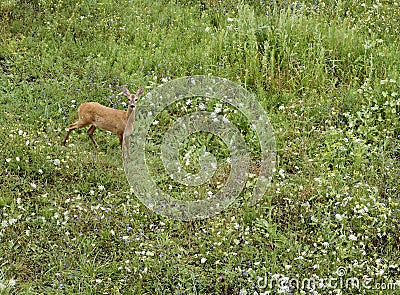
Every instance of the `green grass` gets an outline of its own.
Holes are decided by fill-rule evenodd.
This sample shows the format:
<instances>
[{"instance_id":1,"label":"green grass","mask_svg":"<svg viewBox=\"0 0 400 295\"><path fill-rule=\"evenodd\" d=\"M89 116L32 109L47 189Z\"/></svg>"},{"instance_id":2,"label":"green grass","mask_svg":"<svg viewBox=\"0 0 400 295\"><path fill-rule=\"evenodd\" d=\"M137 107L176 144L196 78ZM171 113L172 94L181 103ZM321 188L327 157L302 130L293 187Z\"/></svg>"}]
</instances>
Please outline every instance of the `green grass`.
<instances>
[{"instance_id":1,"label":"green grass","mask_svg":"<svg viewBox=\"0 0 400 295\"><path fill-rule=\"evenodd\" d=\"M287 294L338 294L333 287L301 289L301 279L339 279L337 271L341 266L347 271L343 279L371 277L373 289L337 287L344 294L397 294L400 289L400 214L399 210L400 138L400 39L400 5L395 1L367 1L362 5L356 1L242 1L216 1L201 12L199 1L123 1L9 0L0 2L0 170L0 294L271 294L280 291L276 281L284 277L300 280L300 287L285 289ZM117 137L99 130L94 134L101 148L95 150L84 129L72 132L67 147L60 146L66 127L76 119L76 106L85 101L94 101L123 110L124 97L118 96L122 84L131 89L144 85L147 92L164 81L184 76L210 74L232 80L253 92L268 114L277 140L277 171L264 198L254 208L246 204L246 190L229 209L211 219L189 222L170 220L151 212L132 194L125 176ZM222 161L226 157L225 146L215 138L199 134L183 145L181 154L205 144ZM167 125L181 115L178 104L175 110L161 114L160 124L152 129L153 144L149 138L149 152L157 151L160 137ZM249 139L256 158L258 145L252 138L249 123L239 116L236 122ZM160 186L174 185L155 160L154 175ZM224 176L218 175L210 185L216 191ZM176 196L191 191L176 185ZM274 285L263 287L264 278L275 279Z\"/></svg>"}]
</instances>

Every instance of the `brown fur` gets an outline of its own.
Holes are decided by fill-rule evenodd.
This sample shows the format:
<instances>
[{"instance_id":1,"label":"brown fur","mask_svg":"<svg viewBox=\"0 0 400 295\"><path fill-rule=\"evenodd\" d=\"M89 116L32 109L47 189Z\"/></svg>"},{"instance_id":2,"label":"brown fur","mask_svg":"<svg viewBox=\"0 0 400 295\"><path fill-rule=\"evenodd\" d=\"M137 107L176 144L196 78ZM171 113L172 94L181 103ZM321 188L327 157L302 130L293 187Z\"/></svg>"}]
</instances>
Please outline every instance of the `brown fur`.
<instances>
[{"instance_id":1,"label":"brown fur","mask_svg":"<svg viewBox=\"0 0 400 295\"><path fill-rule=\"evenodd\" d=\"M123 87L123 92L129 99L128 111L118 110L107 107L95 102L87 102L80 105L78 109L78 121L70 125L64 138L61 144L65 146L67 140L71 131L75 129L91 126L87 132L94 145L98 148L98 145L93 136L94 131L98 128L100 128L111 132L117 134L119 139L121 148L122 148L124 130L128 119L132 112L134 112L137 98L143 93L143 87L141 87L136 94L130 94L129 90Z\"/></svg>"}]
</instances>

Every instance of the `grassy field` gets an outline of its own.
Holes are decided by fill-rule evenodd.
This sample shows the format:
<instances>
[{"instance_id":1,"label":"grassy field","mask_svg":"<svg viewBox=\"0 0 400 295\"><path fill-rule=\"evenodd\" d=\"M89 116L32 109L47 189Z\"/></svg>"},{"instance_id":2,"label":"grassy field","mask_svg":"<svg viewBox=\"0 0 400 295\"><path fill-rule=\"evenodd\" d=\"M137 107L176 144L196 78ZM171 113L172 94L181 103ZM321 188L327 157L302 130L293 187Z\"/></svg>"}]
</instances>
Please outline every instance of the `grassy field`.
<instances>
[{"instance_id":1,"label":"grassy field","mask_svg":"<svg viewBox=\"0 0 400 295\"><path fill-rule=\"evenodd\" d=\"M0 2L0 220L0 294L345 294L398 294L400 289L400 119L400 7L398 1L242 1L206 1L202 9L199 1L101 0L93 1L5 0ZM84 129L72 132L67 147L60 146L66 127L76 120L77 105L86 101L94 101L120 109L126 108L125 97L118 95L125 84L133 91L143 85L146 93L163 82L189 75L214 75L234 81L254 94L267 113L275 133L277 148L277 170L264 198L255 206L248 206L244 192L228 210L210 219L188 222L164 218L149 210L132 194L124 172L117 136L99 130L94 134L101 148L95 150ZM226 159L224 148L215 138L197 136L198 143L219 154L219 159ZM156 140L165 131L160 123L151 131ZM172 183L165 174L155 174L165 188ZM176 119L182 113L170 111L171 118ZM185 188L177 187L175 192L178 197ZM238 127L249 128L248 121ZM183 162L188 148L182 150ZM250 140L253 150L258 145Z\"/></svg>"}]
</instances>

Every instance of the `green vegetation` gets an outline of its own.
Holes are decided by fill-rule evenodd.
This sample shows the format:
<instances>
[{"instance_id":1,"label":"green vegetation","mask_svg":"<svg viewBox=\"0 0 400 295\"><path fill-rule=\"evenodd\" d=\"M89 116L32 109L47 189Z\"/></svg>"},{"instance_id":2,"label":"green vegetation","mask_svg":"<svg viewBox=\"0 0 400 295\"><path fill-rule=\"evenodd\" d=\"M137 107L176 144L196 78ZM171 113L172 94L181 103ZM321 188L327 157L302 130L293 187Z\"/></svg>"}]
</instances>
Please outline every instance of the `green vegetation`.
<instances>
[{"instance_id":1,"label":"green vegetation","mask_svg":"<svg viewBox=\"0 0 400 295\"><path fill-rule=\"evenodd\" d=\"M201 10L199 1L101 0L94 1L6 0L0 3L0 260L0 294L271 294L338 294L338 288L345 294L398 294L400 287L400 198L399 194L400 156L400 7L398 1L242 1L206 1L206 8ZM263 200L253 207L248 206L243 197L228 210L211 219L191 222L174 221L157 215L142 205L130 191L123 169L118 137L98 130L95 136L101 148L95 150L84 129L72 132L67 147L60 146L66 127L76 119L76 107L84 101L96 101L108 106L124 109L125 97L118 95L123 84L132 90L144 84L146 92L165 81L193 74L219 76L233 81L253 92L268 114L277 140L277 172ZM202 144L218 148L221 158L227 157L223 146L215 137L197 135ZM300 286L279 287L277 282L285 278L300 280ZM160 123L179 117L178 111L163 114ZM359 278L360 288L344 284L347 278ZM162 125L151 129L156 140L164 131ZM301 279L315 279L315 285L301 287ZM325 278L338 279L330 285L318 285ZM171 184L161 173L158 184L167 186ZM181 152L200 146L187 143ZM371 284L361 285L365 278L372 278Z\"/></svg>"}]
</instances>

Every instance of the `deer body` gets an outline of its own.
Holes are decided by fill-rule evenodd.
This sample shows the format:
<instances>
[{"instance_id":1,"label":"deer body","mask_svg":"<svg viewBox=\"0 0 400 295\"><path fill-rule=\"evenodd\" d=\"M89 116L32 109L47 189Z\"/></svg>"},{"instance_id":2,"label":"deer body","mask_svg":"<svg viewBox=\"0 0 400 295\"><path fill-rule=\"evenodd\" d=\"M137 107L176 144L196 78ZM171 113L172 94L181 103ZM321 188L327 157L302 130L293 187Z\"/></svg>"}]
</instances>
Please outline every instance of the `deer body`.
<instances>
[{"instance_id":1,"label":"deer body","mask_svg":"<svg viewBox=\"0 0 400 295\"><path fill-rule=\"evenodd\" d=\"M71 131L75 129L91 126L87 132L94 145L98 148L98 145L93 136L94 131L98 128L100 128L111 132L117 134L119 139L121 148L122 148L123 136L128 119L133 112L133 121L137 98L143 93L143 87L140 88L136 94L130 94L129 90L124 87L123 90L123 94L129 98L129 104L128 111L118 110L104 106L96 102L87 102L80 105L78 109L78 121L75 123L70 125L64 138L61 144L65 146L67 140Z\"/></svg>"}]
</instances>

